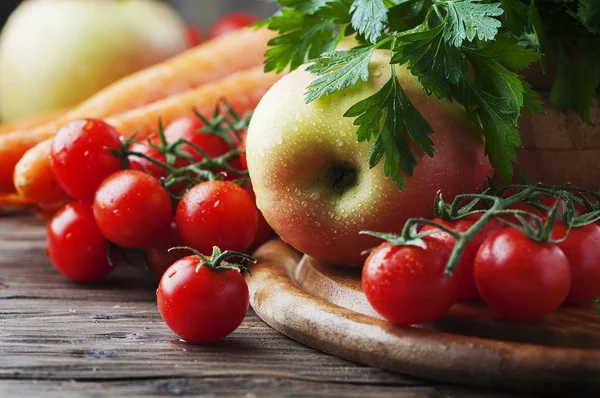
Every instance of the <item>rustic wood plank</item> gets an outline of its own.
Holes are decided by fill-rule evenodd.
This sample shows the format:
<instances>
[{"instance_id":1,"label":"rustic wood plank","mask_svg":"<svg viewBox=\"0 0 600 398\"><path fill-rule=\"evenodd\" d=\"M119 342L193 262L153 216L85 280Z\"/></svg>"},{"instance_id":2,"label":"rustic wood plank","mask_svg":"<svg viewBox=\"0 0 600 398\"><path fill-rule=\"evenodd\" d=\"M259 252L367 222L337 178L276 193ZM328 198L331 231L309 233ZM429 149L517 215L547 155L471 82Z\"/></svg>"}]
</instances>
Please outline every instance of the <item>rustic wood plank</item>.
<instances>
[{"instance_id":1,"label":"rustic wood plank","mask_svg":"<svg viewBox=\"0 0 600 398\"><path fill-rule=\"evenodd\" d=\"M0 217L0 397L42 396L59 397L84 396L126 396L200 394L211 396L362 396L392 397L401 394L408 397L427 396L505 397L505 394L435 383L356 364L322 353L288 339L266 325L251 310L239 329L223 341L207 345L191 345L180 342L163 323L156 308L155 295L156 281L140 266L121 266L103 283L96 285L79 285L70 282L57 273L45 257L45 235L43 223L30 216L15 214Z\"/></svg>"},{"instance_id":2,"label":"rustic wood plank","mask_svg":"<svg viewBox=\"0 0 600 398\"><path fill-rule=\"evenodd\" d=\"M395 386L379 385L358 386L351 384L324 383L319 381L293 379L282 377L255 376L251 377L243 376L214 377L174 378L139 380L135 384L128 380L103 382L72 380L60 381L28 381L24 383L16 381L0 381L0 390L9 396L21 397L24 390L35 396L66 398L86 396L91 397L105 397L109 396L128 397L151 396L200 396L211 397L236 396L248 398L279 397L334 397L357 398L373 397L382 398L394 397L411 398L473 398L482 397L480 392L452 386L412 386L399 389ZM484 396L491 398L506 398L515 396L501 393L489 393Z\"/></svg>"}]
</instances>

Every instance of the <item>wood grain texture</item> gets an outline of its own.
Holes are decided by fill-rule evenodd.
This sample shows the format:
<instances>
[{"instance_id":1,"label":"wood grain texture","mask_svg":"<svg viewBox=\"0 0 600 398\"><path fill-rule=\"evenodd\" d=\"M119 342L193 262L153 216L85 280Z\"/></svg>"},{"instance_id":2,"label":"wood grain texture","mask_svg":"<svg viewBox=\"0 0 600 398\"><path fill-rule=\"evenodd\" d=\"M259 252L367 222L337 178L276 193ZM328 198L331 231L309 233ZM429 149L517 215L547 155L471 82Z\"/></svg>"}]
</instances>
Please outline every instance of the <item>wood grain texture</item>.
<instances>
[{"instance_id":1,"label":"wood grain texture","mask_svg":"<svg viewBox=\"0 0 600 398\"><path fill-rule=\"evenodd\" d=\"M168 396L311 397L341 396L346 397L505 397L514 396L503 392L469 388L424 380L354 363L322 353L289 339L268 326L250 311L241 327L228 338L211 345L191 345L180 342L163 323L156 308L155 297L156 283L142 267L122 266L103 283L93 286L73 284L58 274L45 257L45 231L42 223L34 217L18 214L0 216L0 397L108 397Z\"/></svg>"},{"instance_id":2,"label":"wood grain texture","mask_svg":"<svg viewBox=\"0 0 600 398\"><path fill-rule=\"evenodd\" d=\"M248 278L251 291L251 302L258 315L270 325L284 334L317 349L351 360L399 372L442 381L538 393L571 393L576 390L581 394L592 395L600 391L600 350L585 348L565 348L560 345L597 346L599 319L588 307L566 311L544 328L539 325L526 325L512 335L525 335L531 343L504 341L501 336L514 325L501 323L484 307L461 307L450 317L454 322L441 321L431 328L394 326L376 317L360 293L357 271L344 268L315 270L314 260L305 261L299 266L300 255L280 241L272 241L257 251L258 263L252 267L252 278ZM538 338L551 340L561 335L569 336L554 347L539 344ZM481 329L486 333L481 337L476 336ZM302 271L305 267L313 268L312 272ZM460 334L467 331L471 336Z\"/></svg>"}]
</instances>

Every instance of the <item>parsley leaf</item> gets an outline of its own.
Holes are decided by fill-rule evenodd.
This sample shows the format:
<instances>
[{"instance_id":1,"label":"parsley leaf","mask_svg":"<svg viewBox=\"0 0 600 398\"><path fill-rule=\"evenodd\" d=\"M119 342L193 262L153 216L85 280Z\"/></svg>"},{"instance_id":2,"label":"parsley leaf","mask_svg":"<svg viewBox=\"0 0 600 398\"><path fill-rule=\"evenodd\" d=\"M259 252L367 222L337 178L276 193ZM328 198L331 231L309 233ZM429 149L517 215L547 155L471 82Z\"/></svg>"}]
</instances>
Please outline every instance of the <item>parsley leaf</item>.
<instances>
[{"instance_id":1,"label":"parsley leaf","mask_svg":"<svg viewBox=\"0 0 600 398\"><path fill-rule=\"evenodd\" d=\"M403 0L389 9L388 16L388 23L391 29L395 31L404 31L412 29L419 25L423 20L427 13L429 5L429 0Z\"/></svg>"},{"instance_id":2,"label":"parsley leaf","mask_svg":"<svg viewBox=\"0 0 600 398\"><path fill-rule=\"evenodd\" d=\"M528 13L529 10L527 5L520 0L502 0L502 8L504 12L501 16L502 23L513 33L518 36L531 31L531 24L529 20Z\"/></svg>"},{"instance_id":3,"label":"parsley leaf","mask_svg":"<svg viewBox=\"0 0 600 398\"><path fill-rule=\"evenodd\" d=\"M416 160L410 149L407 136L423 151L433 157L433 145L428 135L433 132L431 127L428 123L414 107L403 90L398 80L394 66L391 66L392 73L387 83L375 94L359 102L346 111L344 117L355 117L353 124L358 126L357 132L358 140L362 142L374 140L371 149L370 167L376 166L385 156L383 168L386 176L390 176L401 190L404 184L402 169L407 175L412 176ZM401 164L401 169L397 166Z\"/></svg>"},{"instance_id":4,"label":"parsley leaf","mask_svg":"<svg viewBox=\"0 0 600 398\"><path fill-rule=\"evenodd\" d=\"M267 45L274 46L266 51L265 72L275 70L280 73L289 65L291 70L297 69L301 65L325 52L333 50L336 44L336 30L337 26L332 20L324 20L316 16L308 15L289 9L282 9L280 15L275 15L269 19L267 25L269 29L278 31L280 35L270 40Z\"/></svg>"},{"instance_id":5,"label":"parsley leaf","mask_svg":"<svg viewBox=\"0 0 600 398\"><path fill-rule=\"evenodd\" d=\"M591 108L594 104L595 90L596 85L589 74L584 70L573 60L566 55L564 51L560 51L557 74L550 93L550 102L558 109L563 112L573 109L579 114L583 121L589 124L592 124L590 113Z\"/></svg>"},{"instance_id":6,"label":"parsley leaf","mask_svg":"<svg viewBox=\"0 0 600 398\"><path fill-rule=\"evenodd\" d=\"M474 70L475 82L481 87L486 87L491 94L505 101L516 121L521 113L521 109L525 104L523 99L527 96L527 112L533 112L539 110L542 102L536 101L537 93L533 92L530 85L519 75L507 69L500 62L518 70L524 68L541 56L537 53L517 44L516 38L499 38L493 42L487 42L483 48L475 50L470 48L464 50Z\"/></svg>"},{"instance_id":7,"label":"parsley leaf","mask_svg":"<svg viewBox=\"0 0 600 398\"><path fill-rule=\"evenodd\" d=\"M396 37L396 44L391 62L395 64L407 64L412 74L418 77L419 81L428 94L434 93L438 98L450 98L452 87L459 83L467 71L466 57L457 49L449 45L443 38L444 24L429 30L424 30L422 26L416 29L414 33L403 34Z\"/></svg>"},{"instance_id":8,"label":"parsley leaf","mask_svg":"<svg viewBox=\"0 0 600 398\"><path fill-rule=\"evenodd\" d=\"M355 0L352 4L350 11L352 15L351 24L358 33L365 37L367 41L375 44L380 37L385 26L388 21L387 15L388 9L382 0Z\"/></svg>"},{"instance_id":9,"label":"parsley leaf","mask_svg":"<svg viewBox=\"0 0 600 398\"><path fill-rule=\"evenodd\" d=\"M501 7L501 3L482 4L477 0L468 0L450 1L441 4L446 4L447 14L447 23L445 24L444 39L448 42L456 47L460 47L466 39L468 42L473 41L476 36L481 41L493 40L496 36L501 25L500 21L494 17L502 15L504 11Z\"/></svg>"},{"instance_id":10,"label":"parsley leaf","mask_svg":"<svg viewBox=\"0 0 600 398\"><path fill-rule=\"evenodd\" d=\"M579 0L579 5L578 16L583 24L590 32L595 33L600 33L600 2L597 0Z\"/></svg>"},{"instance_id":11,"label":"parsley leaf","mask_svg":"<svg viewBox=\"0 0 600 398\"><path fill-rule=\"evenodd\" d=\"M288 8L292 8L297 11L304 14L311 14L317 11L326 5L329 0L278 0L278 3L282 6Z\"/></svg>"},{"instance_id":12,"label":"parsley leaf","mask_svg":"<svg viewBox=\"0 0 600 398\"><path fill-rule=\"evenodd\" d=\"M367 82L369 77L369 67L371 56L376 46L368 46L370 47L357 48L344 51L337 51L323 54L320 58L315 59L307 68L308 71L320 76L311 82L307 90L305 101L309 103L323 96L348 87L353 87L360 80Z\"/></svg>"},{"instance_id":13,"label":"parsley leaf","mask_svg":"<svg viewBox=\"0 0 600 398\"><path fill-rule=\"evenodd\" d=\"M492 94L469 81L462 89L467 92L461 95L464 104L472 119L486 138L485 151L491 162L502 179L508 181L512 177L513 171L512 164L516 159L515 148L521 146L520 134L517 129L516 122L511 108L505 100Z\"/></svg>"},{"instance_id":14,"label":"parsley leaf","mask_svg":"<svg viewBox=\"0 0 600 398\"><path fill-rule=\"evenodd\" d=\"M522 70L534 62L541 58L541 54L525 47L521 45L515 37L499 36L494 42L488 42L481 48L477 50L478 54L484 57L496 60L501 62L509 68L516 70Z\"/></svg>"}]
</instances>

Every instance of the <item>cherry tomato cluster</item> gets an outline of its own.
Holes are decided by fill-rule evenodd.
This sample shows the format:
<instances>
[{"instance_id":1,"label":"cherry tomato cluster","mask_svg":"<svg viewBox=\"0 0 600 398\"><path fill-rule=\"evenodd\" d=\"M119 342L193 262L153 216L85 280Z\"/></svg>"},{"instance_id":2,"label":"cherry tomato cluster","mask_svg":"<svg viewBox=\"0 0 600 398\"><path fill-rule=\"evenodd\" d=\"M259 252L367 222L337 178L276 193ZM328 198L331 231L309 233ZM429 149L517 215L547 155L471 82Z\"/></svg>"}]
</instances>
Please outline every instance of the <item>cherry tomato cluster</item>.
<instances>
[{"instance_id":1,"label":"cherry tomato cluster","mask_svg":"<svg viewBox=\"0 0 600 398\"><path fill-rule=\"evenodd\" d=\"M224 337L239 326L248 307L248 289L238 267L223 261L227 257L242 258L271 236L272 231L257 208L247 173L244 154L246 118L240 118L225 104L220 104L211 120L199 115L175 121L144 142L125 140L113 127L101 120L87 119L70 122L58 131L52 143L51 162L56 182L74 199L56 213L48 225L48 255L58 271L76 282L93 282L108 276L121 255L126 258L129 251L143 251L149 268L157 277L162 277L158 291L159 307L168 326L179 322L173 318L186 311L203 311L209 314L223 311L235 319L228 326L218 327L216 321L203 327L213 331L204 336L173 328L182 338L194 341L208 341ZM189 247L198 254L186 257L185 250L169 250L179 246ZM199 314L195 317L198 331L202 329L203 316ZM201 254L212 252L214 257L210 260ZM198 285L198 289L189 290L190 285ZM189 294L200 296L191 301ZM204 301L204 310L198 302Z\"/></svg>"},{"instance_id":2,"label":"cherry tomato cluster","mask_svg":"<svg viewBox=\"0 0 600 398\"><path fill-rule=\"evenodd\" d=\"M571 200L568 193L557 188L529 186L504 191L502 197L486 195L463 195L448 206L438 197L435 209L453 209L440 212L443 217L431 220L413 219L407 221L402 236L368 232L388 241L372 251L365 263L362 275L363 289L372 307L382 316L392 323L406 325L427 323L435 320L448 311L457 301L481 299L492 309L506 319L517 322L526 322L542 318L557 310L562 304L575 304L588 302L600 296L600 227L595 222L600 216L596 198L593 205L589 200ZM474 199L461 210L457 204L466 197ZM494 204L488 208L481 208L485 200Z\"/></svg>"}]
</instances>

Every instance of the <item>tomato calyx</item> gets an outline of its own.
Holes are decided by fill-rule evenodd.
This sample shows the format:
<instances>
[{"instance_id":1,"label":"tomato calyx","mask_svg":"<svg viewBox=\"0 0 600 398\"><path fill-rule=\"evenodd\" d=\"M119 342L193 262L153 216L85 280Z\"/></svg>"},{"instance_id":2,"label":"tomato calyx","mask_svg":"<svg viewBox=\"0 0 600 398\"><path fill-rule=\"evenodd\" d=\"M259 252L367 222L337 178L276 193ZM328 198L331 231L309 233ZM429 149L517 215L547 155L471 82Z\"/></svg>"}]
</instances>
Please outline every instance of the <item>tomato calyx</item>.
<instances>
[{"instance_id":1,"label":"tomato calyx","mask_svg":"<svg viewBox=\"0 0 600 398\"><path fill-rule=\"evenodd\" d=\"M128 139L123 141L120 148L109 150L122 161L124 168L128 168L131 157L143 159L165 170L165 175L158 178L176 204L188 188L205 181L224 180L229 174L240 177L232 180L236 184L241 185L249 179L248 170L240 169L235 165L239 158L245 155L245 151L239 146L242 140L239 132L247 129L252 113L248 113L243 116L238 116L227 101L222 100L217 105L211 118L206 118L194 108L193 113L201 122L203 127L196 129L194 134L212 134L222 139L231 150L219 156L212 156L204 149L187 139L179 137L171 142L168 141L162 121L159 121L157 137L149 137L144 144L156 151L165 161L160 160L134 149L135 135ZM149 174L153 174L142 164L141 167ZM174 189L183 185L183 189Z\"/></svg>"},{"instance_id":2,"label":"tomato calyx","mask_svg":"<svg viewBox=\"0 0 600 398\"><path fill-rule=\"evenodd\" d=\"M212 270L219 271L217 270L235 269L241 272L247 272L251 275L250 270L242 263L224 261L227 259L234 258L241 259L253 264L256 263L256 259L248 254L231 250L222 251L218 246L213 246L213 250L210 258L204 255L198 251L188 246L178 246L170 249L167 251L180 250L189 250L201 259L196 269L197 273L200 267L206 267Z\"/></svg>"},{"instance_id":3,"label":"tomato calyx","mask_svg":"<svg viewBox=\"0 0 600 398\"><path fill-rule=\"evenodd\" d=\"M443 220L454 221L477 214L480 218L466 231L460 232L434 221L421 218L411 218L407 220L400 235L389 234L363 230L361 233L371 235L387 241L387 245L409 245L426 248L426 243L423 238L440 230L450 234L454 239L454 245L445 269L446 275L452 276L467 246L480 231L493 219L498 219L501 223L518 230L534 241L542 243L560 243L568 237L571 229L593 223L600 220L600 193L570 186L557 185L553 186L538 184L533 185L525 184L510 185L499 188L490 183L490 187L479 194L465 194L456 196L451 203L445 202L440 191L436 196L434 204L435 216ZM551 237L554 224L559 219L567 228L566 235L555 240ZM531 211L513 208L520 203L530 203L534 208L544 211L545 215L536 214ZM429 225L436 227L420 233L420 226ZM576 206L585 208L585 212L579 215L576 210ZM551 198L551 207L543 203L544 198Z\"/></svg>"}]
</instances>

